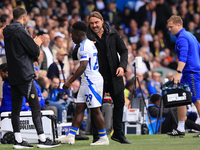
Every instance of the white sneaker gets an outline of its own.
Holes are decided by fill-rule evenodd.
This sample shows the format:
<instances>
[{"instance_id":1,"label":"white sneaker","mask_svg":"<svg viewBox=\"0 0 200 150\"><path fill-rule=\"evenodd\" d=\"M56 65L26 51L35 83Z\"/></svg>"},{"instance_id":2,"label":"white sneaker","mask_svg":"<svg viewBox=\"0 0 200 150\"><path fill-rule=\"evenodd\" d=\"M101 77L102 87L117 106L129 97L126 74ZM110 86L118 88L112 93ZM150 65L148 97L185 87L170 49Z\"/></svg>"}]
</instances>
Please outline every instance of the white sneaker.
<instances>
[{"instance_id":1,"label":"white sneaker","mask_svg":"<svg viewBox=\"0 0 200 150\"><path fill-rule=\"evenodd\" d=\"M109 145L109 139L107 138L100 138L99 140L94 143L89 144L91 145Z\"/></svg>"},{"instance_id":2,"label":"white sneaker","mask_svg":"<svg viewBox=\"0 0 200 150\"><path fill-rule=\"evenodd\" d=\"M66 143L71 145L75 144L75 137L68 135L67 136L59 138L56 138L55 141L60 142L63 144L67 144Z\"/></svg>"}]
</instances>

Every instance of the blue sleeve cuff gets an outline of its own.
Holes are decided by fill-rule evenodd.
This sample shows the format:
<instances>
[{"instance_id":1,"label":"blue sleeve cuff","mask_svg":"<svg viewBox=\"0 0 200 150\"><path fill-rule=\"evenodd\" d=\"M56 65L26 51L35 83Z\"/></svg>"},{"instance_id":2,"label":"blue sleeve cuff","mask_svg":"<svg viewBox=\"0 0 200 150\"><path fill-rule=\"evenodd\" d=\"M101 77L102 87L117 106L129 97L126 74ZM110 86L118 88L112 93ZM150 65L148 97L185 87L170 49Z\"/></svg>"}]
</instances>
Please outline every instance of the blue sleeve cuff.
<instances>
[{"instance_id":1,"label":"blue sleeve cuff","mask_svg":"<svg viewBox=\"0 0 200 150\"><path fill-rule=\"evenodd\" d=\"M186 63L187 58L180 57L179 60L181 62Z\"/></svg>"}]
</instances>

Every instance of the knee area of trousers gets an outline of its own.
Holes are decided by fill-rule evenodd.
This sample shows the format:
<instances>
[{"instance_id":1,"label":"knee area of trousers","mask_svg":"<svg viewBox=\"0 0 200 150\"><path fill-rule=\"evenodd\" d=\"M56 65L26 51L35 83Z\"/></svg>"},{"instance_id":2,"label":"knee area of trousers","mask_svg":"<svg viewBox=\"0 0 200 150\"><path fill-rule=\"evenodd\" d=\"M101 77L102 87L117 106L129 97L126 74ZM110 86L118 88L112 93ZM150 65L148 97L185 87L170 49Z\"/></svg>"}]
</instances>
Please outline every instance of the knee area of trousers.
<instances>
[{"instance_id":1,"label":"knee area of trousers","mask_svg":"<svg viewBox=\"0 0 200 150\"><path fill-rule=\"evenodd\" d=\"M125 104L121 105L114 105L114 109L123 109L124 105Z\"/></svg>"},{"instance_id":2,"label":"knee area of trousers","mask_svg":"<svg viewBox=\"0 0 200 150\"><path fill-rule=\"evenodd\" d=\"M119 107L123 107L125 102L126 101L121 100L119 101L113 101L114 106Z\"/></svg>"}]
</instances>

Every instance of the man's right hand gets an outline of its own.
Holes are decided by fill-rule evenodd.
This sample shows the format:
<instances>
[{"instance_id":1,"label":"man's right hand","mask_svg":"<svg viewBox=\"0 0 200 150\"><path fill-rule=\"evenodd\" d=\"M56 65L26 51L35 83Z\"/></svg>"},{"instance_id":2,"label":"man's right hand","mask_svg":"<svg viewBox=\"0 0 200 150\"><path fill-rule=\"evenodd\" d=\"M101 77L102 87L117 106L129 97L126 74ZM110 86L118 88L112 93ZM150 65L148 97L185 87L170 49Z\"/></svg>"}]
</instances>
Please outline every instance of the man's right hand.
<instances>
[{"instance_id":1,"label":"man's right hand","mask_svg":"<svg viewBox=\"0 0 200 150\"><path fill-rule=\"evenodd\" d=\"M44 38L41 34L40 36L36 36L34 39L35 43L40 47L41 45L44 41Z\"/></svg>"},{"instance_id":2,"label":"man's right hand","mask_svg":"<svg viewBox=\"0 0 200 150\"><path fill-rule=\"evenodd\" d=\"M68 90L70 86L70 83L69 82L65 82L65 83L62 88L65 90Z\"/></svg>"}]
</instances>

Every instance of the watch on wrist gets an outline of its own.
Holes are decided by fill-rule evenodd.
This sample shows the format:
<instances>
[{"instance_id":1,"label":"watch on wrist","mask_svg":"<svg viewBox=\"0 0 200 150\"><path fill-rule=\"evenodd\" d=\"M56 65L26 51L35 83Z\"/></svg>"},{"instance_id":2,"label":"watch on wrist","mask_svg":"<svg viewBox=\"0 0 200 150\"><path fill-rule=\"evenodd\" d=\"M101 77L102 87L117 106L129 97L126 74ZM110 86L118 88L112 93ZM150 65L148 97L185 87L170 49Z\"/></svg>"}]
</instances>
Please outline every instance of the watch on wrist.
<instances>
[{"instance_id":1,"label":"watch on wrist","mask_svg":"<svg viewBox=\"0 0 200 150\"><path fill-rule=\"evenodd\" d=\"M183 73L179 70L177 70L178 73Z\"/></svg>"}]
</instances>

